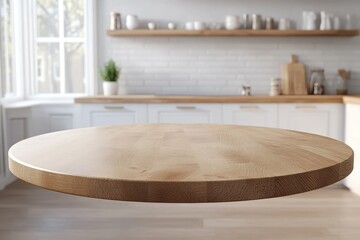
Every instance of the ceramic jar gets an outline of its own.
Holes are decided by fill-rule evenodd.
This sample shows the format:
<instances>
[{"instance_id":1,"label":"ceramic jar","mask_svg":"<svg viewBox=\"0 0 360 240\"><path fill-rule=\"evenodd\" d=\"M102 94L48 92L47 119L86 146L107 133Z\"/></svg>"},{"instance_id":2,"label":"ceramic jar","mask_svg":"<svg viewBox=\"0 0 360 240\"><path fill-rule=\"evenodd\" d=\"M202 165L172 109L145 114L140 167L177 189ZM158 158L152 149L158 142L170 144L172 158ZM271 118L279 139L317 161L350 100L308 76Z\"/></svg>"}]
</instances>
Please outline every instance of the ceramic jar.
<instances>
[{"instance_id":1,"label":"ceramic jar","mask_svg":"<svg viewBox=\"0 0 360 240\"><path fill-rule=\"evenodd\" d=\"M169 22L168 25L168 29L170 30L174 30L178 27L177 26L175 23L171 22Z\"/></svg>"},{"instance_id":2,"label":"ceramic jar","mask_svg":"<svg viewBox=\"0 0 360 240\"><path fill-rule=\"evenodd\" d=\"M121 28L121 17L120 13L115 12L111 12L110 15L110 30L122 29Z\"/></svg>"},{"instance_id":3,"label":"ceramic jar","mask_svg":"<svg viewBox=\"0 0 360 240\"><path fill-rule=\"evenodd\" d=\"M282 18L279 20L279 24L278 29L281 30L287 30L291 29L291 24L290 20L285 18Z\"/></svg>"},{"instance_id":4,"label":"ceramic jar","mask_svg":"<svg viewBox=\"0 0 360 240\"><path fill-rule=\"evenodd\" d=\"M226 16L225 21L225 28L228 30L234 30L239 28L240 27L240 23L239 18L238 16L232 16L228 15L230 16Z\"/></svg>"},{"instance_id":5,"label":"ceramic jar","mask_svg":"<svg viewBox=\"0 0 360 240\"><path fill-rule=\"evenodd\" d=\"M281 79L277 78L273 78L272 80L271 78L270 87L270 96L277 96L281 94Z\"/></svg>"},{"instance_id":6,"label":"ceramic jar","mask_svg":"<svg viewBox=\"0 0 360 240\"><path fill-rule=\"evenodd\" d=\"M205 28L205 24L204 23L199 21L196 21L192 24L194 24L194 30L204 30Z\"/></svg>"},{"instance_id":7,"label":"ceramic jar","mask_svg":"<svg viewBox=\"0 0 360 240\"><path fill-rule=\"evenodd\" d=\"M137 16L135 15L127 15L126 18L126 25L127 29L132 30L137 29L139 26L139 20Z\"/></svg>"},{"instance_id":8,"label":"ceramic jar","mask_svg":"<svg viewBox=\"0 0 360 240\"><path fill-rule=\"evenodd\" d=\"M194 30L194 23L192 22L186 22L185 25L185 29L188 30Z\"/></svg>"},{"instance_id":9,"label":"ceramic jar","mask_svg":"<svg viewBox=\"0 0 360 240\"><path fill-rule=\"evenodd\" d=\"M262 29L262 20L261 16L257 14L253 14L252 17L252 29L254 30L258 30Z\"/></svg>"},{"instance_id":10,"label":"ceramic jar","mask_svg":"<svg viewBox=\"0 0 360 240\"><path fill-rule=\"evenodd\" d=\"M156 24L152 22L149 22L148 24L148 28L151 30L155 30L156 28Z\"/></svg>"},{"instance_id":11,"label":"ceramic jar","mask_svg":"<svg viewBox=\"0 0 360 240\"><path fill-rule=\"evenodd\" d=\"M323 95L325 91L325 86L324 88L325 80L324 69L315 69L311 71L310 80L310 90L311 94L316 95Z\"/></svg>"}]
</instances>

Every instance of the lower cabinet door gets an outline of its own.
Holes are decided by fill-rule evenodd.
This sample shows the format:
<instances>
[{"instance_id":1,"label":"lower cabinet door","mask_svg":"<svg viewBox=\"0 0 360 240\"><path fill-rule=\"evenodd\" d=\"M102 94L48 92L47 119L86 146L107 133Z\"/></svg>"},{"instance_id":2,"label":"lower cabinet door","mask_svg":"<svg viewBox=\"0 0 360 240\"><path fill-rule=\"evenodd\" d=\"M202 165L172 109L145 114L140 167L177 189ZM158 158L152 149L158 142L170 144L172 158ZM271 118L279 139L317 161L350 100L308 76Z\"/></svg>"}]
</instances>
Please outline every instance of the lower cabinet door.
<instances>
[{"instance_id":1,"label":"lower cabinet door","mask_svg":"<svg viewBox=\"0 0 360 240\"><path fill-rule=\"evenodd\" d=\"M341 104L279 104L279 127L281 128L311 133L325 136L337 139L342 141L343 139L344 131L343 127L344 123L344 106Z\"/></svg>"},{"instance_id":2,"label":"lower cabinet door","mask_svg":"<svg viewBox=\"0 0 360 240\"><path fill-rule=\"evenodd\" d=\"M136 124L147 124L147 106L144 104L95 104L85 105L81 106L82 116L82 126L86 127L101 126L107 125Z\"/></svg>"},{"instance_id":3,"label":"lower cabinet door","mask_svg":"<svg viewBox=\"0 0 360 240\"><path fill-rule=\"evenodd\" d=\"M223 104L223 123L228 124L235 124L252 126L267 127L277 127L278 121L278 104Z\"/></svg>"},{"instance_id":4,"label":"lower cabinet door","mask_svg":"<svg viewBox=\"0 0 360 240\"><path fill-rule=\"evenodd\" d=\"M180 123L184 124L201 123L208 123L221 124L222 120L222 104L150 104L148 108L149 114L149 123Z\"/></svg>"}]
</instances>

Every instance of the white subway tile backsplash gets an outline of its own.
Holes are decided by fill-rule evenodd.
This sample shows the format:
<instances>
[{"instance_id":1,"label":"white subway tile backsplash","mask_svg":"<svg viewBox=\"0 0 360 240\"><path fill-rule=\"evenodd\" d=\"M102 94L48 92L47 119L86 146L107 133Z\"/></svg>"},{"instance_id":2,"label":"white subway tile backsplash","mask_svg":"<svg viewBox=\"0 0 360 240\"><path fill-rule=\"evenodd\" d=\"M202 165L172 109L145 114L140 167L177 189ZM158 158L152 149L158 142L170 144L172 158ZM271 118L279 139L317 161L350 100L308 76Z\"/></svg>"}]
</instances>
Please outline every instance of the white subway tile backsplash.
<instances>
[{"instance_id":1,"label":"white subway tile backsplash","mask_svg":"<svg viewBox=\"0 0 360 240\"><path fill-rule=\"evenodd\" d=\"M270 38L242 37L131 37L112 38L101 35L100 44L99 51L101 56L99 65L112 57L122 68L121 80L125 81L127 92L137 94L216 95L227 95L240 94L242 84L251 85L253 94L268 94L270 87L270 79L281 75L280 66L291 61L290 54L298 54L300 62L306 64L308 74L312 68L325 68L326 80L326 91L334 94L336 87L336 75L339 68L351 69L352 75L349 85L349 92L360 94L360 37L349 38L345 37L333 38L321 37L299 38L284 38L280 37ZM280 0L273 4L268 9L259 2L241 0L227 2L226 6L218 1L210 1L200 0L208 8L216 8L223 12L216 18L224 19L225 14L236 6L237 12L249 12L249 9L240 9L244 1L254 7L253 11L261 8L266 16L284 17L283 13L287 12L300 25L302 10L322 8L322 4L312 1L292 1L293 7L286 7L288 0ZM163 12L159 14L152 13L153 9L147 9L143 11L136 4L122 0L115 1L109 0L104 0L106 8L103 8L100 12L101 19L108 19L108 12L121 7L130 12L146 15L151 19L168 14L168 20L178 12L169 8L169 13ZM329 11L346 13L356 11L359 16L360 3L354 0L349 0L349 3L342 3L345 8L338 11L338 4L333 1L327 4ZM205 17L206 8L200 8L201 4L195 5L194 12L189 13L188 20L193 20L195 12ZM170 4L181 8L185 7L183 1L176 1ZM159 1L152 1L152 6L156 7ZM184 22L183 15L180 16L178 20ZM145 1L137 0L143 4L150 4ZM100 28L100 33L103 34L104 29Z\"/></svg>"}]
</instances>

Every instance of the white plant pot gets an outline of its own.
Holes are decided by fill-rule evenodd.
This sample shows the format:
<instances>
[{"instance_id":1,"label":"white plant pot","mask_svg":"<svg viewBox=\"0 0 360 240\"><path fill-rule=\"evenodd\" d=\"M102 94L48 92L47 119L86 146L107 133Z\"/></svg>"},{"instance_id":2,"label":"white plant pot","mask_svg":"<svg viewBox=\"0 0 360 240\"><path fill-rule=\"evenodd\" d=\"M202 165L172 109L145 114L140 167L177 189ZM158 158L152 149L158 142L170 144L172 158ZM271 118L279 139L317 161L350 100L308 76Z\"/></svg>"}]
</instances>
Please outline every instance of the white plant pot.
<instances>
[{"instance_id":1,"label":"white plant pot","mask_svg":"<svg viewBox=\"0 0 360 240\"><path fill-rule=\"evenodd\" d=\"M105 96L117 95L118 93L118 82L115 82L103 81L103 91Z\"/></svg>"}]
</instances>

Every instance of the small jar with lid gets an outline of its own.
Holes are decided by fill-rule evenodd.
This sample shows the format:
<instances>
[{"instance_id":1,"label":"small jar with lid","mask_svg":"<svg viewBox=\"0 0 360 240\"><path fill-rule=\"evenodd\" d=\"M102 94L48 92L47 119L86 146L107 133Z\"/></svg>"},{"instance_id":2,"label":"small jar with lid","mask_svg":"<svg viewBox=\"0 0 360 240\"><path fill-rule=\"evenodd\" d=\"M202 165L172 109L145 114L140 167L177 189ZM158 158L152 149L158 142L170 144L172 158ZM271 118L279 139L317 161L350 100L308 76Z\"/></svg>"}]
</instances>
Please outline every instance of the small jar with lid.
<instances>
[{"instance_id":1,"label":"small jar with lid","mask_svg":"<svg viewBox=\"0 0 360 240\"><path fill-rule=\"evenodd\" d=\"M262 20L261 15L257 14L253 14L252 17L252 29L254 30L258 30L262 29Z\"/></svg>"},{"instance_id":2,"label":"small jar with lid","mask_svg":"<svg viewBox=\"0 0 360 240\"><path fill-rule=\"evenodd\" d=\"M338 74L336 84L336 94L339 95L347 95L348 91L347 83L350 75L350 72L344 69L340 69L339 71L338 69Z\"/></svg>"},{"instance_id":3,"label":"small jar with lid","mask_svg":"<svg viewBox=\"0 0 360 240\"><path fill-rule=\"evenodd\" d=\"M272 78L270 84L270 96L277 96L281 94L281 83L280 85L281 79L279 78Z\"/></svg>"},{"instance_id":4,"label":"small jar with lid","mask_svg":"<svg viewBox=\"0 0 360 240\"><path fill-rule=\"evenodd\" d=\"M122 29L121 28L121 17L120 13L116 12L111 12L110 15L110 30Z\"/></svg>"},{"instance_id":5,"label":"small jar with lid","mask_svg":"<svg viewBox=\"0 0 360 240\"><path fill-rule=\"evenodd\" d=\"M325 80L324 69L315 69L311 71L310 80L310 93L314 95L321 95L325 94Z\"/></svg>"}]
</instances>

